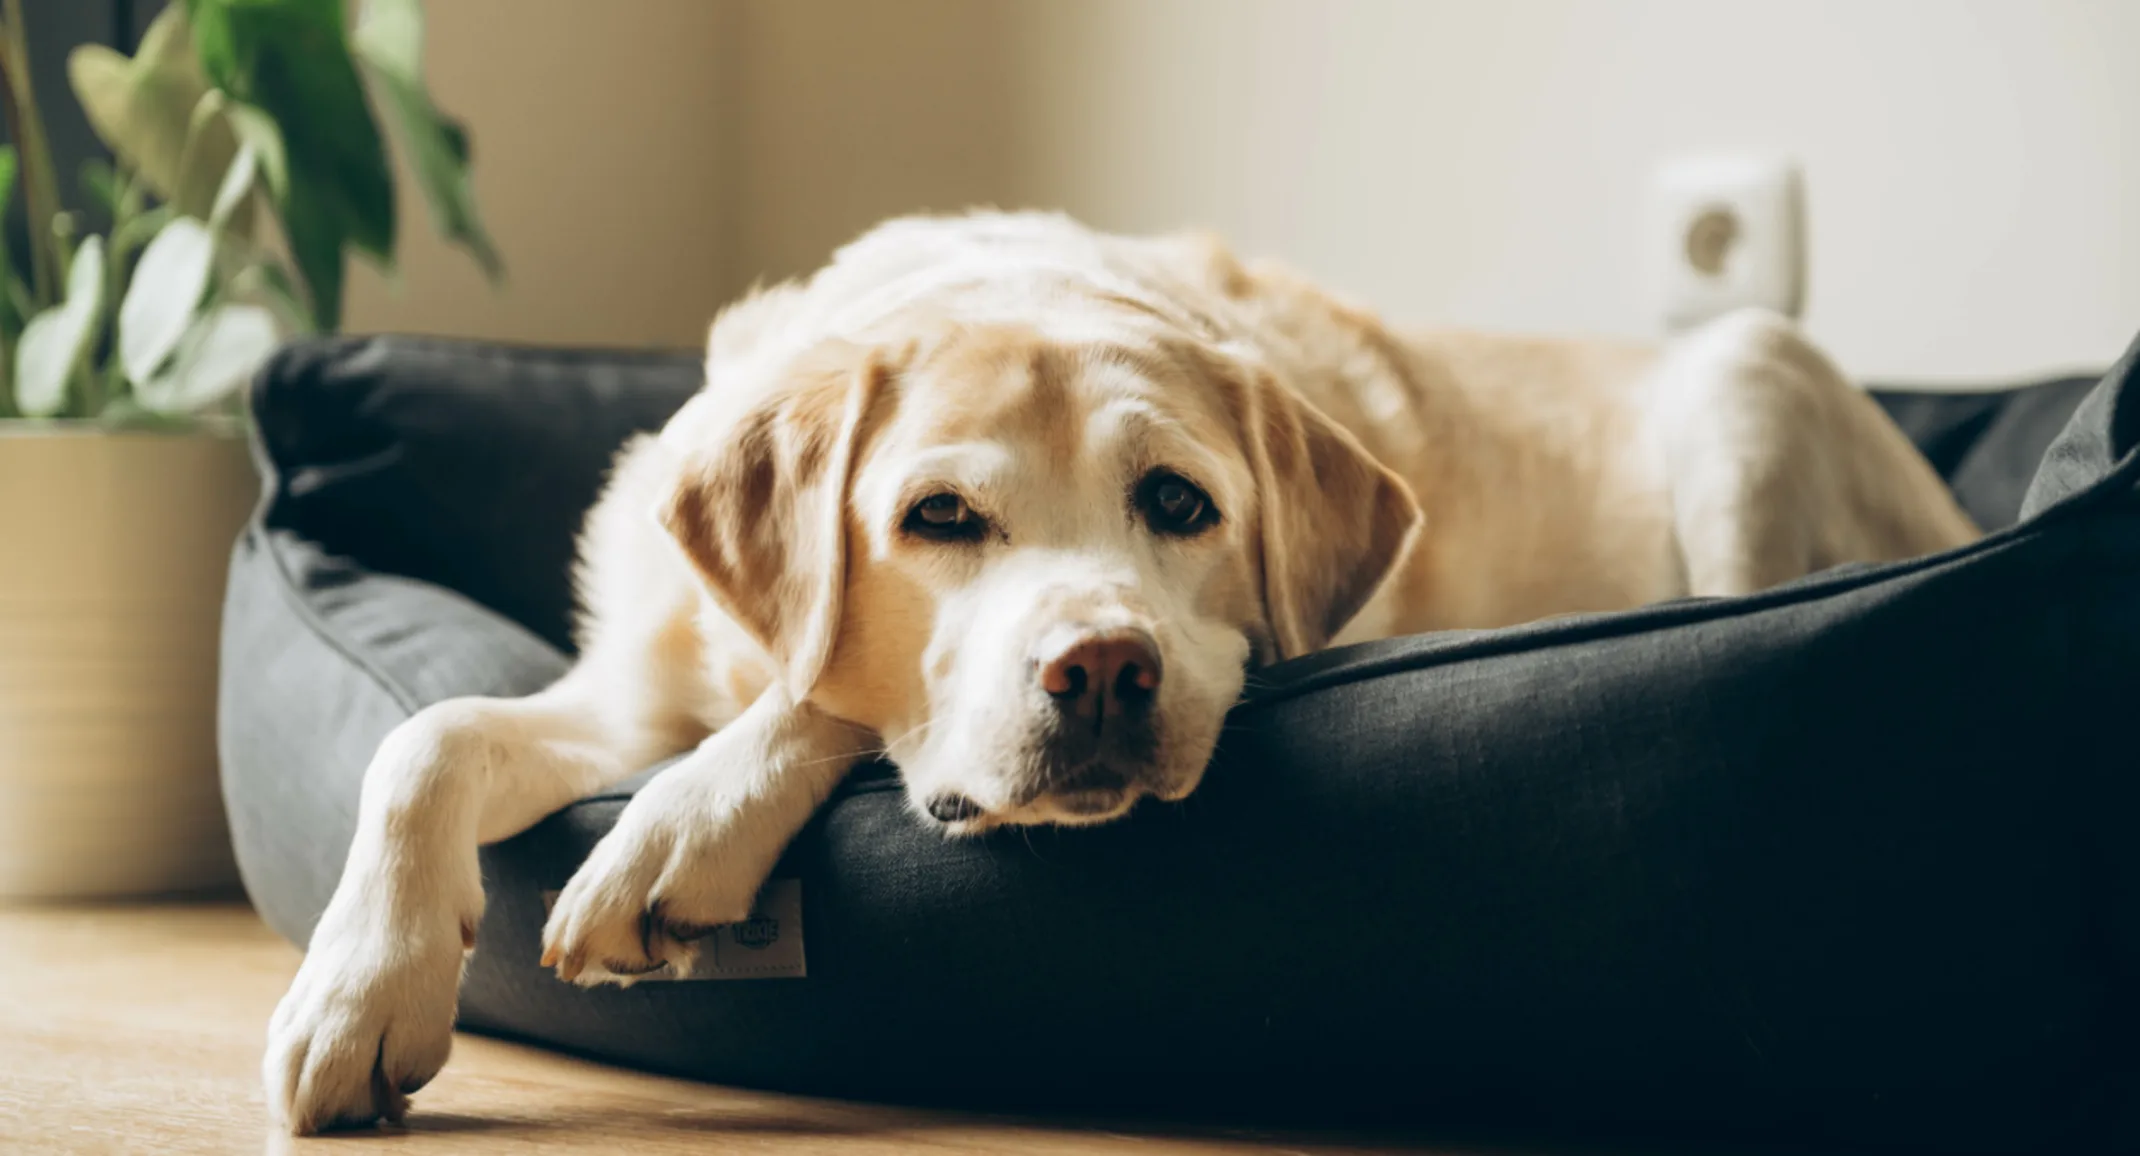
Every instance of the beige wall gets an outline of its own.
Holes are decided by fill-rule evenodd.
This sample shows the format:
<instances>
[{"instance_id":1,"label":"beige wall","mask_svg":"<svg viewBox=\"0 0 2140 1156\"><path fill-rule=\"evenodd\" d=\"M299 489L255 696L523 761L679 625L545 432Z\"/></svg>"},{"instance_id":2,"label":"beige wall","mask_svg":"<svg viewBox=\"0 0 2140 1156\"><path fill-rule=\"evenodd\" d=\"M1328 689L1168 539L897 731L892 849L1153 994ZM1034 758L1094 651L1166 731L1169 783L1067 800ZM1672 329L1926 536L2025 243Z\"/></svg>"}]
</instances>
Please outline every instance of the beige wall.
<instances>
[{"instance_id":1,"label":"beige wall","mask_svg":"<svg viewBox=\"0 0 2140 1156\"><path fill-rule=\"evenodd\" d=\"M510 297L488 299L463 261L441 259L414 225L402 300L358 288L355 321L546 340L691 341L716 304L758 276L796 273L884 214L987 202L1060 206L1110 228L1216 225L1249 250L1279 254L1374 302L1393 318L1633 334L1651 332L1641 277L1642 188L1656 160L1686 151L1757 149L1795 153L1807 166L1812 242L1807 322L1855 373L1969 378L2107 361L2140 323L2140 71L2115 67L2115 47L2140 43L2140 5L2126 0L696 0L606 0L598 27L583 0L432 0L432 65L442 101L474 122L484 200L515 274Z\"/></svg>"},{"instance_id":2,"label":"beige wall","mask_svg":"<svg viewBox=\"0 0 2140 1156\"><path fill-rule=\"evenodd\" d=\"M473 138L474 178L485 218L507 266L507 284L494 293L472 261L440 243L404 166L400 183L400 270L394 284L360 261L350 275L347 329L472 335L512 342L694 346L727 285L719 186L724 171L719 66L726 6L709 0L429 0L428 74L439 105L467 122Z\"/></svg>"},{"instance_id":3,"label":"beige wall","mask_svg":"<svg viewBox=\"0 0 2140 1156\"><path fill-rule=\"evenodd\" d=\"M731 170L732 288L740 289L754 278L800 274L822 263L832 248L888 215L920 208L952 210L983 204L1017 205L1036 193L1020 179L1033 143L1020 104L1018 38L1031 8L1015 0L750 0L735 5L737 68L731 108L736 149Z\"/></svg>"}]
</instances>

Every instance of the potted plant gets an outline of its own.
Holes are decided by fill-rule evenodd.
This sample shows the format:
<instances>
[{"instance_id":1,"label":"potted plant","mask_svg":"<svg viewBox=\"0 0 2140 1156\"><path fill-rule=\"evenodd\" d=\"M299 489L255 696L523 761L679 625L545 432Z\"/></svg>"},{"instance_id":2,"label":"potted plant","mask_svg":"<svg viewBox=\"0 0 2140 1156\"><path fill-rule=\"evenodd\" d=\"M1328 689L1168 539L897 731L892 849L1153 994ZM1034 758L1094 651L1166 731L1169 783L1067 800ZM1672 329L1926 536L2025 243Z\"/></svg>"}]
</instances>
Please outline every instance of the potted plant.
<instances>
[{"instance_id":1,"label":"potted plant","mask_svg":"<svg viewBox=\"0 0 2140 1156\"><path fill-rule=\"evenodd\" d=\"M10 254L0 233L0 897L108 895L215 888L235 878L217 783L214 731L218 621L230 545L256 496L236 395L286 335L337 329L346 261L352 251L390 269L395 246L394 173L374 109L383 111L442 231L497 277L500 264L479 220L469 181L467 135L434 107L422 80L420 0L369 0L352 29L338 0L173 0L146 30L135 56L84 44L67 61L73 93L114 158L80 174L104 231L63 207L30 80L22 0L0 0L0 98L9 145L0 148L0 210L19 197L27 223L27 252Z\"/></svg>"}]
</instances>

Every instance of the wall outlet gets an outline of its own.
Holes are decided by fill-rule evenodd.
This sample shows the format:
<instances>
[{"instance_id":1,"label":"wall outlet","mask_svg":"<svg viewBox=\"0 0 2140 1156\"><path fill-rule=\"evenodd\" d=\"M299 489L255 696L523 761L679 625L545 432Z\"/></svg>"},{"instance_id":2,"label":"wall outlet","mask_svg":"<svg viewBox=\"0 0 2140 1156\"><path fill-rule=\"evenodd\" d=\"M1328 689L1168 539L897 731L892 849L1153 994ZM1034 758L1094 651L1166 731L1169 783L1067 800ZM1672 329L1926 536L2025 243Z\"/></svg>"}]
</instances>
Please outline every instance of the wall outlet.
<instances>
[{"instance_id":1,"label":"wall outlet","mask_svg":"<svg viewBox=\"0 0 2140 1156\"><path fill-rule=\"evenodd\" d=\"M1700 155L1669 160L1655 171L1649 194L1648 249L1655 314L1668 332L1685 329L1742 306L1762 306L1795 319L1804 305L1806 258L1803 182L1797 163L1785 158L1747 155Z\"/></svg>"}]
</instances>

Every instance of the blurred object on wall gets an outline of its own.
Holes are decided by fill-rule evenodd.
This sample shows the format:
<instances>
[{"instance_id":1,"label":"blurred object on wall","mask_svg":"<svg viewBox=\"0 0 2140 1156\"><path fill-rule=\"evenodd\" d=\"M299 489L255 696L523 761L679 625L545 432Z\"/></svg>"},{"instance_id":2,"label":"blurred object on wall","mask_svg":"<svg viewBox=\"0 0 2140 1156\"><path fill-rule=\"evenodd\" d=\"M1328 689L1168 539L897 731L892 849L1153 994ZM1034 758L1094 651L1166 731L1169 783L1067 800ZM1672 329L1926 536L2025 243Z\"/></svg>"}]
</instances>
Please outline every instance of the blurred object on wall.
<instances>
[{"instance_id":1,"label":"blurred object on wall","mask_svg":"<svg viewBox=\"0 0 2140 1156\"><path fill-rule=\"evenodd\" d=\"M1670 159L1659 167L1651 181L1645 258L1659 331L1676 333L1740 308L1759 307L1796 319L1803 313L1807 232L1802 173L1790 159L1754 155L1708 154Z\"/></svg>"}]
</instances>

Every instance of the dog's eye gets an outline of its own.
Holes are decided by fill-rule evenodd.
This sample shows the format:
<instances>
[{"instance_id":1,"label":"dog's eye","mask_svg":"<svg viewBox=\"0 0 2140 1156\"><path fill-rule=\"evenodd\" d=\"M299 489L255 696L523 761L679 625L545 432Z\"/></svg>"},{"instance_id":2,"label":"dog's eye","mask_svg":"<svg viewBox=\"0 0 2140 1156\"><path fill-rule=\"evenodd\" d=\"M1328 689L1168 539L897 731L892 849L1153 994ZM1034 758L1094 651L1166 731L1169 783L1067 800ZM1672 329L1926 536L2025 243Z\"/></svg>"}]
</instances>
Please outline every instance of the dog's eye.
<instances>
[{"instance_id":1,"label":"dog's eye","mask_svg":"<svg viewBox=\"0 0 2140 1156\"><path fill-rule=\"evenodd\" d=\"M963 541L977 539L986 530L986 522L972 511L963 499L954 493L942 492L923 498L911 507L903 521L903 529L910 534L941 541Z\"/></svg>"},{"instance_id":2,"label":"dog's eye","mask_svg":"<svg viewBox=\"0 0 2140 1156\"><path fill-rule=\"evenodd\" d=\"M1169 471L1154 471L1139 485L1138 504L1153 532L1177 536L1194 536L1218 521L1218 513L1202 490L1186 479Z\"/></svg>"}]
</instances>

